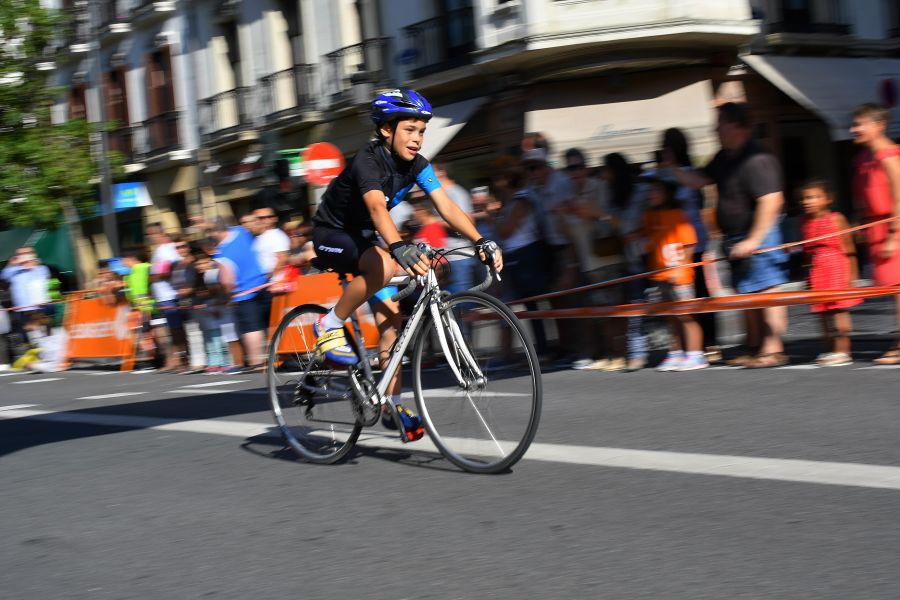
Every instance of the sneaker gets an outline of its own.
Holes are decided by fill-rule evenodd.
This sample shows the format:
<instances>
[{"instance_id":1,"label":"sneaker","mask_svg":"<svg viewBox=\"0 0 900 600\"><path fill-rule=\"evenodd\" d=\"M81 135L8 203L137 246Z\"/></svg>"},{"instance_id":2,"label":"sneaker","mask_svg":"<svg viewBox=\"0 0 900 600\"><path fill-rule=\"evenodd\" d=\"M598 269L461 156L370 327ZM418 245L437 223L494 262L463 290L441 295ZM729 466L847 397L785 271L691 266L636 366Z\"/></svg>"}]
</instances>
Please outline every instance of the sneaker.
<instances>
[{"instance_id":1,"label":"sneaker","mask_svg":"<svg viewBox=\"0 0 900 600\"><path fill-rule=\"evenodd\" d=\"M674 370L680 372L698 370L708 368L709 364L708 360L703 353L698 353L696 354L689 354L683 357L679 366Z\"/></svg>"},{"instance_id":2,"label":"sneaker","mask_svg":"<svg viewBox=\"0 0 900 600\"><path fill-rule=\"evenodd\" d=\"M821 367L832 367L849 365L853 363L852 357L846 353L827 353L819 355L816 360L816 364Z\"/></svg>"},{"instance_id":3,"label":"sneaker","mask_svg":"<svg viewBox=\"0 0 900 600\"><path fill-rule=\"evenodd\" d=\"M359 361L355 352L349 345L345 336L343 327L330 329L326 330L322 322L324 318L324 315L313 323L313 332L317 336L316 347L317 353L323 356L328 360L337 364L346 365L351 365Z\"/></svg>"},{"instance_id":4,"label":"sneaker","mask_svg":"<svg viewBox=\"0 0 900 600\"><path fill-rule=\"evenodd\" d=\"M244 368L237 366L230 366L232 367L223 368L222 374L228 375L232 375L243 374Z\"/></svg>"},{"instance_id":5,"label":"sneaker","mask_svg":"<svg viewBox=\"0 0 900 600\"><path fill-rule=\"evenodd\" d=\"M685 360L684 354L680 352L676 353L670 352L666 357L656 368L657 371L662 372L678 371Z\"/></svg>"},{"instance_id":6,"label":"sneaker","mask_svg":"<svg viewBox=\"0 0 900 600\"><path fill-rule=\"evenodd\" d=\"M396 410L402 422L406 435L408 441L415 441L424 436L424 429L421 423L421 418L409 409L408 409L397 403ZM389 407L385 406L382 413L382 424L385 428L396 431L397 427L391 411Z\"/></svg>"},{"instance_id":7,"label":"sneaker","mask_svg":"<svg viewBox=\"0 0 900 600\"><path fill-rule=\"evenodd\" d=\"M588 370L596 361L589 358L582 358L571 363L571 368L575 370Z\"/></svg>"},{"instance_id":8,"label":"sneaker","mask_svg":"<svg viewBox=\"0 0 900 600\"><path fill-rule=\"evenodd\" d=\"M207 375L214 375L221 374L227 370L223 367L217 366L210 366L205 368L203 372Z\"/></svg>"}]
</instances>

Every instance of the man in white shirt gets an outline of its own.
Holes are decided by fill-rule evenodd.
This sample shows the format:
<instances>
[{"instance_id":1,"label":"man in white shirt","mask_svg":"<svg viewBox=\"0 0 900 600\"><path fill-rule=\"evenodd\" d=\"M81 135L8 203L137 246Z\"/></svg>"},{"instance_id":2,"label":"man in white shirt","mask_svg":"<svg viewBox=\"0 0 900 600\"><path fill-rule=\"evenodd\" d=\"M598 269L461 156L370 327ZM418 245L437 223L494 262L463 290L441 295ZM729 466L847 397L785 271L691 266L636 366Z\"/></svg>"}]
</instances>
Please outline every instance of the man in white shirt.
<instances>
[{"instance_id":1,"label":"man in white shirt","mask_svg":"<svg viewBox=\"0 0 900 600\"><path fill-rule=\"evenodd\" d=\"M27 340L25 325L36 311L51 312L54 308L46 304L50 302L48 284L51 274L48 268L42 264L31 247L23 247L18 249L0 274L0 278L8 282L12 303L14 309L10 316L12 331L22 343Z\"/></svg>"},{"instance_id":2,"label":"man in white shirt","mask_svg":"<svg viewBox=\"0 0 900 600\"><path fill-rule=\"evenodd\" d=\"M287 264L290 247L290 238L278 226L278 218L273 209L267 207L254 210L255 222L250 230L256 237L253 244L253 249L256 254L259 265L269 278Z\"/></svg>"}]
</instances>

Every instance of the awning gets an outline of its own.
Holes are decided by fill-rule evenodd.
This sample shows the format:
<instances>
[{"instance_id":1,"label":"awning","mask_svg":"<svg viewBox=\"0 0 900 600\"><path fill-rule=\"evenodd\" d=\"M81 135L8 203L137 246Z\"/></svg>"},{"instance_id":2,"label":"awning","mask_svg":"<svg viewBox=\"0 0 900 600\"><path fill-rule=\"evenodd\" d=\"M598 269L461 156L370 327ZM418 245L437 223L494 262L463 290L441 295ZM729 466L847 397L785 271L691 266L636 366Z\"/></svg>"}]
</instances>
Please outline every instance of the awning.
<instances>
[{"instance_id":1,"label":"awning","mask_svg":"<svg viewBox=\"0 0 900 600\"><path fill-rule=\"evenodd\" d=\"M718 147L714 129L716 116L714 107L712 82L705 79L698 80L696 74L672 72L630 75L618 82L600 78L584 81L560 81L534 88L529 95L524 130L542 132L549 138L552 150L551 159L558 165L562 164L565 151L570 148L578 148L586 154L589 166L599 165L607 153L620 152L631 162L652 162L664 131L672 126L682 129L691 143L691 155L698 160L710 156Z\"/></svg>"},{"instance_id":2,"label":"awning","mask_svg":"<svg viewBox=\"0 0 900 600\"><path fill-rule=\"evenodd\" d=\"M891 86L900 87L900 59L870 58L802 57L791 56L747 55L742 57L744 62L800 105L820 116L828 124L833 140L846 140L850 138L849 130L852 120L852 111L856 106L865 102L878 102L886 105L885 90ZM900 108L894 106L889 134L893 137L900 135Z\"/></svg>"},{"instance_id":3,"label":"awning","mask_svg":"<svg viewBox=\"0 0 900 600\"><path fill-rule=\"evenodd\" d=\"M432 161L441 151L465 125L477 108L484 102L485 98L481 97L433 108L434 116L428 124L423 144L421 150L422 155Z\"/></svg>"},{"instance_id":4,"label":"awning","mask_svg":"<svg viewBox=\"0 0 900 600\"><path fill-rule=\"evenodd\" d=\"M74 272L76 267L75 262L75 255L72 249L71 237L68 225L63 225L54 230L35 230L27 228L16 228L0 232L0 262L6 262L18 247L28 245L34 247L35 251L41 259L42 263L53 266L64 272Z\"/></svg>"}]
</instances>

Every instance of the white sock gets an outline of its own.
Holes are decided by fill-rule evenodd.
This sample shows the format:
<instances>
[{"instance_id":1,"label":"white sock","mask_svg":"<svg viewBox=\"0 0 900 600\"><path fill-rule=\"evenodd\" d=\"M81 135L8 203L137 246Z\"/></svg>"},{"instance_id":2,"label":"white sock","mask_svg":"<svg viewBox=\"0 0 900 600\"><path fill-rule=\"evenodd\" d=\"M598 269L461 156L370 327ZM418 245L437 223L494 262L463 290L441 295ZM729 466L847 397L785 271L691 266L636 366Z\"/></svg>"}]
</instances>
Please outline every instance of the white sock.
<instances>
[{"instance_id":1,"label":"white sock","mask_svg":"<svg viewBox=\"0 0 900 600\"><path fill-rule=\"evenodd\" d=\"M401 399L401 395L397 394L393 394L395 395L391 395L391 399L394 405L400 405L402 404Z\"/></svg>"},{"instance_id":2,"label":"white sock","mask_svg":"<svg viewBox=\"0 0 900 600\"><path fill-rule=\"evenodd\" d=\"M681 350L670 350L668 353L668 358L683 358L685 353Z\"/></svg>"},{"instance_id":3,"label":"white sock","mask_svg":"<svg viewBox=\"0 0 900 600\"><path fill-rule=\"evenodd\" d=\"M704 352L700 351L690 351L686 353L686 357L689 359L705 359L705 355Z\"/></svg>"},{"instance_id":4,"label":"white sock","mask_svg":"<svg viewBox=\"0 0 900 600\"><path fill-rule=\"evenodd\" d=\"M334 329L343 327L345 321L336 316L333 308L324 317L322 322L326 330Z\"/></svg>"}]
</instances>

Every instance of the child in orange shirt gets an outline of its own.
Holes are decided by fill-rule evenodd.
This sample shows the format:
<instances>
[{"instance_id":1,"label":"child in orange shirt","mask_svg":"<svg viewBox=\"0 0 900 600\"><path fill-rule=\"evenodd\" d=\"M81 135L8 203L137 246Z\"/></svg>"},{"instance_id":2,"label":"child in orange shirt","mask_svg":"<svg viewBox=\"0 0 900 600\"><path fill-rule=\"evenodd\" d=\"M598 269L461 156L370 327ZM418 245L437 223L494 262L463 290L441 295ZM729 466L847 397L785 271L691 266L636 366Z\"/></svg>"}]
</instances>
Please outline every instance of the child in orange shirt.
<instances>
[{"instance_id":1,"label":"child in orange shirt","mask_svg":"<svg viewBox=\"0 0 900 600\"><path fill-rule=\"evenodd\" d=\"M656 285L658 301L686 300L694 298L694 270L690 268L672 268L689 263L697 240L696 233L687 216L676 199L677 184L656 178L649 178L648 209L643 216L642 233L647 242L650 270L670 269L649 277ZM688 371L706 368L708 364L704 354L702 329L692 314L669 317L671 336L670 349L666 358L657 367L657 371Z\"/></svg>"}]
</instances>

